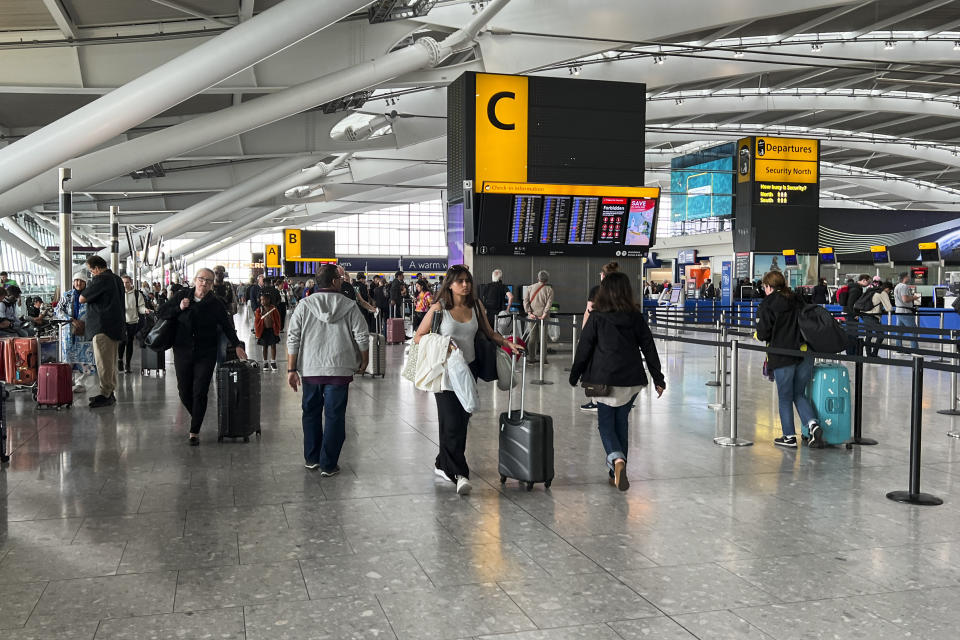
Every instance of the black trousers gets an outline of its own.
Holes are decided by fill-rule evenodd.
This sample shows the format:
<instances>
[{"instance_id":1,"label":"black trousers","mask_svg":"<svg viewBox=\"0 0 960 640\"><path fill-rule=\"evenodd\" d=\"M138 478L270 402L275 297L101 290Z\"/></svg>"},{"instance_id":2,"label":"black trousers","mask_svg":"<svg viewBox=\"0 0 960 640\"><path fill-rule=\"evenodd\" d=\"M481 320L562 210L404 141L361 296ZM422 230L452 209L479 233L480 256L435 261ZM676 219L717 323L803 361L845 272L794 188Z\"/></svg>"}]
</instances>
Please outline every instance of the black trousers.
<instances>
[{"instance_id":1,"label":"black trousers","mask_svg":"<svg viewBox=\"0 0 960 640\"><path fill-rule=\"evenodd\" d=\"M436 467L444 471L451 480L458 476L469 478L469 469L465 456L468 423L471 415L465 411L454 391L444 391L435 394L439 423L439 453L436 459Z\"/></svg>"},{"instance_id":2,"label":"black trousers","mask_svg":"<svg viewBox=\"0 0 960 640\"><path fill-rule=\"evenodd\" d=\"M877 316L869 314L865 314L860 318L866 330L865 345L866 355L869 357L878 357L881 343L884 341L884 335L881 328L881 322Z\"/></svg>"},{"instance_id":3,"label":"black trousers","mask_svg":"<svg viewBox=\"0 0 960 640\"><path fill-rule=\"evenodd\" d=\"M198 352L192 349L174 348L174 361L180 400L191 416L191 433L199 433L207 407L210 384L217 364L217 350Z\"/></svg>"},{"instance_id":4,"label":"black trousers","mask_svg":"<svg viewBox=\"0 0 960 640\"><path fill-rule=\"evenodd\" d=\"M279 327L277 333L283 331L285 325L285 321L287 313L287 304L285 300L281 300L283 301L278 302L276 306L277 306L278 314L280 318L279 323Z\"/></svg>"},{"instance_id":5,"label":"black trousers","mask_svg":"<svg viewBox=\"0 0 960 640\"><path fill-rule=\"evenodd\" d=\"M845 328L848 335L848 342L846 351L847 355L852 355L857 356L861 355L858 348L858 343L859 321L857 315L846 313L846 319Z\"/></svg>"},{"instance_id":6,"label":"black trousers","mask_svg":"<svg viewBox=\"0 0 960 640\"><path fill-rule=\"evenodd\" d=\"M118 347L118 361L125 361L125 369L130 369L131 361L133 353L133 346L135 337L140 323L135 324L127 323L125 334Z\"/></svg>"}]
</instances>

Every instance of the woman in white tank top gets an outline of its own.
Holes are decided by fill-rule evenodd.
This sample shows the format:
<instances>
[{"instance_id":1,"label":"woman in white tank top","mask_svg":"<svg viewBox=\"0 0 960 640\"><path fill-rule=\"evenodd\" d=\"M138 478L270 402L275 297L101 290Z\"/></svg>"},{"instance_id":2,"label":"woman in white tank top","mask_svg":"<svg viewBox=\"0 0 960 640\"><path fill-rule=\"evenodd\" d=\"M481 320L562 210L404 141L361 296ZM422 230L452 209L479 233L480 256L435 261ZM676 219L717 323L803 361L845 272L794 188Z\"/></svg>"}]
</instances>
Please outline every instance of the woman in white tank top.
<instances>
[{"instance_id":1,"label":"woman in white tank top","mask_svg":"<svg viewBox=\"0 0 960 640\"><path fill-rule=\"evenodd\" d=\"M464 358L469 365L475 358L474 341L478 330L482 330L494 343L518 354L522 352L521 348L507 340L490 326L483 306L475 296L473 279L468 268L463 265L456 265L448 269L437 297L438 302L432 305L421 322L414 339L418 343L422 337L430 332L435 313L443 314L438 333L450 337L454 345L462 351ZM469 470L465 457L468 422L471 414L466 412L453 391L445 391L435 394L439 424L439 451L435 464L435 472L439 477L457 483L457 494L464 495L470 493Z\"/></svg>"}]
</instances>

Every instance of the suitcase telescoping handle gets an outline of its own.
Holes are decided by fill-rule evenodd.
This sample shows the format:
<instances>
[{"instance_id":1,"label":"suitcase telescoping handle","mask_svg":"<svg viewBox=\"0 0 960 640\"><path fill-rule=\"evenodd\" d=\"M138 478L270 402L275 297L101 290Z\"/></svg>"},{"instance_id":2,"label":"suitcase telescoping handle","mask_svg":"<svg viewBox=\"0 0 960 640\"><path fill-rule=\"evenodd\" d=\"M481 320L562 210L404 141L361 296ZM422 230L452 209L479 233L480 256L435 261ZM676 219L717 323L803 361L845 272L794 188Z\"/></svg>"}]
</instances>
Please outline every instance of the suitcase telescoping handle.
<instances>
[{"instance_id":1,"label":"suitcase telescoping handle","mask_svg":"<svg viewBox=\"0 0 960 640\"><path fill-rule=\"evenodd\" d=\"M524 419L526 365L527 357L526 350L523 353L521 372L520 397L520 420ZM511 360L512 364L510 382L510 386L508 390L508 409L507 416L512 419L512 411L514 378L517 361L517 357L515 353L511 353Z\"/></svg>"}]
</instances>

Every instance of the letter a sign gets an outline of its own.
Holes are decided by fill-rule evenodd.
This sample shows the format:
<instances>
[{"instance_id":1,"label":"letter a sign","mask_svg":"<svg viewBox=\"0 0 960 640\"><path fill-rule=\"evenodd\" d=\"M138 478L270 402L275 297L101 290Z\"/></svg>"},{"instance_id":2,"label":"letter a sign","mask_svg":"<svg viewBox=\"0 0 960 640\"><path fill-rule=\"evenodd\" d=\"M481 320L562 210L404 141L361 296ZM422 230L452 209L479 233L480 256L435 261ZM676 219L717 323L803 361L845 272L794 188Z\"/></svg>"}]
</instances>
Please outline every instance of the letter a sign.
<instances>
[{"instance_id":1,"label":"letter a sign","mask_svg":"<svg viewBox=\"0 0 960 640\"><path fill-rule=\"evenodd\" d=\"M278 268L282 266L280 256L280 245L276 244L265 245L265 266L269 268Z\"/></svg>"},{"instance_id":2,"label":"letter a sign","mask_svg":"<svg viewBox=\"0 0 960 640\"><path fill-rule=\"evenodd\" d=\"M284 229L284 245L285 259L289 261L301 259L301 230L297 229Z\"/></svg>"}]
</instances>

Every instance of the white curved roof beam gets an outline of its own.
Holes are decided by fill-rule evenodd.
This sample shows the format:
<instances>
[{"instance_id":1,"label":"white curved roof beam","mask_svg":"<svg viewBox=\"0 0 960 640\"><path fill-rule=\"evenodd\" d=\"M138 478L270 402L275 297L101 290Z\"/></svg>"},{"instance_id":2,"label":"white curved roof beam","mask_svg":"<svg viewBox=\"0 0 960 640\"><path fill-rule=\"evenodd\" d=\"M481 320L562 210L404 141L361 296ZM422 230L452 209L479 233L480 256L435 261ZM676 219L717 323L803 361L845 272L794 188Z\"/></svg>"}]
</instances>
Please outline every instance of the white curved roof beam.
<instances>
[{"instance_id":1,"label":"white curved roof beam","mask_svg":"<svg viewBox=\"0 0 960 640\"><path fill-rule=\"evenodd\" d=\"M697 42L698 45L705 46L710 44L717 40L725 38L735 33L741 29L755 22L755 20L751 19L723 27Z\"/></svg>"},{"instance_id":2,"label":"white curved roof beam","mask_svg":"<svg viewBox=\"0 0 960 640\"><path fill-rule=\"evenodd\" d=\"M778 35L779 40L782 41L792 37L798 34L815 32L817 27L873 3L873 0L863 0L863 1L842 6L798 25Z\"/></svg>"},{"instance_id":3,"label":"white curved roof beam","mask_svg":"<svg viewBox=\"0 0 960 640\"><path fill-rule=\"evenodd\" d=\"M43 0L43 4L52 17L65 38L72 40L77 40L79 36L77 28L73 21L67 13L62 3L62 0Z\"/></svg>"},{"instance_id":4,"label":"white curved roof beam","mask_svg":"<svg viewBox=\"0 0 960 640\"><path fill-rule=\"evenodd\" d=\"M367 4L368 0L326 0L320 4L313 0L287 0L249 21L229 30L90 103L0 150L0 193L97 146L213 85L340 19Z\"/></svg>"},{"instance_id":5,"label":"white curved roof beam","mask_svg":"<svg viewBox=\"0 0 960 640\"><path fill-rule=\"evenodd\" d=\"M907 10L878 21L849 33L849 36L854 39L862 35L894 25L904 20L918 16L953 2L953 0L932 0L922 5Z\"/></svg>"}]
</instances>

